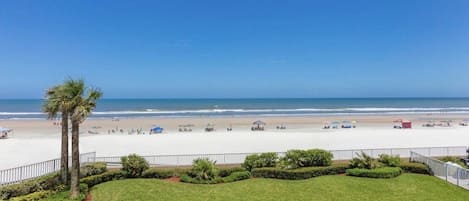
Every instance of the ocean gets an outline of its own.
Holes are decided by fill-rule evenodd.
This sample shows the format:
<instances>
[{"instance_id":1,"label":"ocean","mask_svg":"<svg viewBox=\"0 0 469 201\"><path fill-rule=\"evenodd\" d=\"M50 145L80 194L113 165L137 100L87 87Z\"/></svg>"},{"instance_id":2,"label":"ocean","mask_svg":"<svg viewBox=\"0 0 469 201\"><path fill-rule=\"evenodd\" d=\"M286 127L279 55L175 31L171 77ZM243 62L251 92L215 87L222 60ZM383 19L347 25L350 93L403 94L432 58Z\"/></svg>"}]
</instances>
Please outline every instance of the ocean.
<instances>
[{"instance_id":1,"label":"ocean","mask_svg":"<svg viewBox=\"0 0 469 201\"><path fill-rule=\"evenodd\" d=\"M285 99L280 99L103 99L98 102L98 106L90 118L102 118L169 117L215 116L309 116L332 115L365 115L388 114L418 114L441 113L465 113L469 114L469 98L299 98ZM0 119L45 119L46 115L41 112L41 107L44 100L36 99L28 99L14 100L10 99L8 100L0 100Z\"/></svg>"}]
</instances>

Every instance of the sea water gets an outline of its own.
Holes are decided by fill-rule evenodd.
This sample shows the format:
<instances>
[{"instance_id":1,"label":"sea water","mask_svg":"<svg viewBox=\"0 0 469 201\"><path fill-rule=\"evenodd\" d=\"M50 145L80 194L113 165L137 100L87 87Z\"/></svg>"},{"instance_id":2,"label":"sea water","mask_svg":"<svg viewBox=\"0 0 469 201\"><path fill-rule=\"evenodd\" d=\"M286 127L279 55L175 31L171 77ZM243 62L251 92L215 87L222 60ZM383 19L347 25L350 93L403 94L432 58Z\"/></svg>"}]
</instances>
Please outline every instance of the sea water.
<instances>
[{"instance_id":1,"label":"sea water","mask_svg":"<svg viewBox=\"0 0 469 201\"><path fill-rule=\"evenodd\" d=\"M99 101L96 109L90 118L119 118L152 117L180 117L203 116L289 116L352 115L409 114L451 113L465 113L469 114L469 98L289 98L273 99L268 99L103 99ZM41 110L44 100L38 99L26 99L16 100L11 99L7 100L0 100L0 119L45 119L46 115Z\"/></svg>"}]
</instances>

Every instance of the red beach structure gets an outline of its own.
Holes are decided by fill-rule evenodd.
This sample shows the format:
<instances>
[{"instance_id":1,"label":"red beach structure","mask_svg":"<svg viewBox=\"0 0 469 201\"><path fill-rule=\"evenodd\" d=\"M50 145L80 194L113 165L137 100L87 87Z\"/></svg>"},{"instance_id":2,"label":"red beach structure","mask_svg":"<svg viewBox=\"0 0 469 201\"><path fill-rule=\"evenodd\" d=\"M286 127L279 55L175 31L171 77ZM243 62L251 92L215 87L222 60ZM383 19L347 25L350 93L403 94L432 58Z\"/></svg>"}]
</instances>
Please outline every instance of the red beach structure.
<instances>
[{"instance_id":1,"label":"red beach structure","mask_svg":"<svg viewBox=\"0 0 469 201\"><path fill-rule=\"evenodd\" d=\"M396 125L395 123L394 128L402 128L406 129L408 128L412 128L412 122L408 120L406 120L398 119L392 122L397 123L401 125Z\"/></svg>"},{"instance_id":2,"label":"red beach structure","mask_svg":"<svg viewBox=\"0 0 469 201\"><path fill-rule=\"evenodd\" d=\"M412 122L407 120L404 120L401 122L402 128L412 128Z\"/></svg>"}]
</instances>

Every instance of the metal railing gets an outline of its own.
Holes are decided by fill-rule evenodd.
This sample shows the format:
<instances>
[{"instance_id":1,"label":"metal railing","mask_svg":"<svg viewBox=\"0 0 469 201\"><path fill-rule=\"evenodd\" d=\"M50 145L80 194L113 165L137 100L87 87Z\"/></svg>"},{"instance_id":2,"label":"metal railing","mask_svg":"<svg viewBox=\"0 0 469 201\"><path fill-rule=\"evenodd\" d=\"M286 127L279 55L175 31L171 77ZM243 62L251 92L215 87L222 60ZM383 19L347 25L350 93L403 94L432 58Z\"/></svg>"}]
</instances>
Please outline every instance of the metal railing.
<instances>
[{"instance_id":1,"label":"metal railing","mask_svg":"<svg viewBox=\"0 0 469 201\"><path fill-rule=\"evenodd\" d=\"M466 153L467 146L456 146L454 147L429 147L407 148L393 148L371 149L332 150L330 150L333 155L333 160L349 160L356 156L357 153L363 152L368 154L373 157L377 157L381 154L385 154L398 155L403 158L414 157L416 161L417 152L423 157L454 156L460 156ZM175 155L156 155L142 156L153 166L184 166L191 165L193 161L198 158L208 158L217 162L217 164L238 164L243 163L246 156L258 153L232 153L210 154L197 154ZM39 177L60 170L60 158L9 169L0 170L0 186L19 182ZM81 154L80 159L81 165L93 162L105 162L109 164L115 164L119 165L121 162L121 156L101 157L97 157L95 152ZM454 174L453 168L449 166L447 174L442 170L438 169L441 163L430 161L424 161L428 163L435 163L434 168L438 175L451 179L452 177L447 177L450 173ZM457 182L465 181L469 176L469 172L466 171L456 170L459 176ZM284 156L286 152L277 152L280 157Z\"/></svg>"},{"instance_id":2,"label":"metal railing","mask_svg":"<svg viewBox=\"0 0 469 201\"><path fill-rule=\"evenodd\" d=\"M442 161L432 158L423 155L415 152L411 152L411 158L410 156L411 161L423 163L429 166L434 175L435 176L448 182L459 186L469 190L469 169L462 168L456 165L450 163L446 163Z\"/></svg>"},{"instance_id":3,"label":"metal railing","mask_svg":"<svg viewBox=\"0 0 469 201\"><path fill-rule=\"evenodd\" d=\"M12 184L32 179L51 173L56 172L60 170L60 166L61 160L59 157L58 159L54 159L37 163L3 170L0 170L0 186L5 185ZM86 153L80 154L80 165L82 166L91 162L95 162L96 152L90 152ZM71 157L69 160L69 165L71 165Z\"/></svg>"},{"instance_id":4,"label":"metal railing","mask_svg":"<svg viewBox=\"0 0 469 201\"><path fill-rule=\"evenodd\" d=\"M408 148L393 148L371 149L334 150L330 150L333 155L333 160L349 160L356 156L357 153L363 152L368 154L373 157L377 157L382 154L398 155L403 158L409 158L411 151L423 153L427 156L435 157L438 156L455 156L465 154L467 146L458 146L456 147L430 147ZM217 162L217 164L238 164L243 163L246 156L258 153L223 153L221 154L197 154L175 155L152 155L142 156L153 166L184 166L191 165L193 160L200 158L208 158ZM110 157L96 157L96 162L105 162L109 164L121 164L121 156L112 156ZM285 152L276 152L280 157L285 155Z\"/></svg>"}]
</instances>

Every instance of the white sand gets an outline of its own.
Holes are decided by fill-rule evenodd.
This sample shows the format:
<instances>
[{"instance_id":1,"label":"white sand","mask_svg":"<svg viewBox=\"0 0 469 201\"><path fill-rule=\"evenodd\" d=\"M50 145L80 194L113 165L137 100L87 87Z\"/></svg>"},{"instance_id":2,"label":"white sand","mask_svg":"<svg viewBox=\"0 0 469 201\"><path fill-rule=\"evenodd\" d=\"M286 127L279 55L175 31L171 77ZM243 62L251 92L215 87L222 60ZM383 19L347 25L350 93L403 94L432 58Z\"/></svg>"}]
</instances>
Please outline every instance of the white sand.
<instances>
[{"instance_id":1,"label":"white sand","mask_svg":"<svg viewBox=\"0 0 469 201\"><path fill-rule=\"evenodd\" d=\"M469 127L454 126L449 128L423 128L416 124L416 128L404 130L392 129L391 125L370 125L353 129L338 129L324 130L316 128L305 128L300 126L282 131L272 129L262 132L252 132L247 129L238 129L232 132L227 132L223 130L210 133L199 131L188 133L180 133L173 131L166 134L145 135L107 134L91 135L85 134L80 137L80 152L86 152L96 151L98 156L119 156L134 153L145 155L174 154L217 153L244 153L251 152L284 151L291 149L297 149L320 148L332 150L349 149L381 148L445 146L465 146L469 144ZM0 169L4 169L56 158L60 155L60 141L59 128L47 129L47 134L31 131L16 131L10 139L0 140Z\"/></svg>"}]
</instances>

